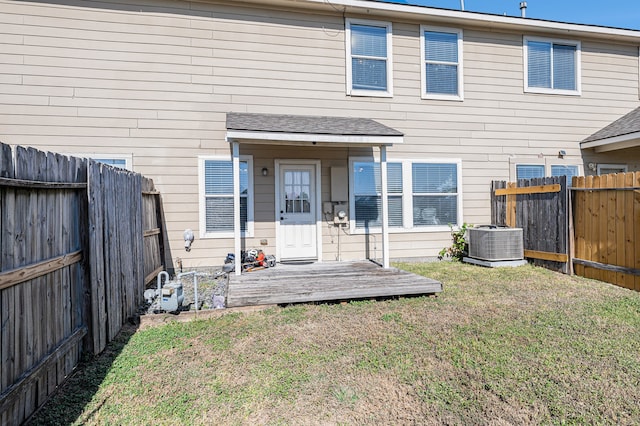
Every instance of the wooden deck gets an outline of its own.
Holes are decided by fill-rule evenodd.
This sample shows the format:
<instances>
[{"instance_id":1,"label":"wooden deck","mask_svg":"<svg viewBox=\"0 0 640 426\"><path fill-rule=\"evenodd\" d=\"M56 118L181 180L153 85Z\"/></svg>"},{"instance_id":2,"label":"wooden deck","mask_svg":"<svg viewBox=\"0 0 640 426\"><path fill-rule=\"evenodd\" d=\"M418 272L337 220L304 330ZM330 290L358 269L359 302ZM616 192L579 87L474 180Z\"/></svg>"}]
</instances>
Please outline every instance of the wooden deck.
<instances>
[{"instance_id":1,"label":"wooden deck","mask_svg":"<svg viewBox=\"0 0 640 426\"><path fill-rule=\"evenodd\" d=\"M373 263L364 260L356 262L335 262L304 264L279 264L273 268L245 273L239 277L232 274L230 279L227 300L227 307L235 307L270 304L278 304L346 300L368 298L430 294L443 291L441 282L394 268L384 269Z\"/></svg>"}]
</instances>

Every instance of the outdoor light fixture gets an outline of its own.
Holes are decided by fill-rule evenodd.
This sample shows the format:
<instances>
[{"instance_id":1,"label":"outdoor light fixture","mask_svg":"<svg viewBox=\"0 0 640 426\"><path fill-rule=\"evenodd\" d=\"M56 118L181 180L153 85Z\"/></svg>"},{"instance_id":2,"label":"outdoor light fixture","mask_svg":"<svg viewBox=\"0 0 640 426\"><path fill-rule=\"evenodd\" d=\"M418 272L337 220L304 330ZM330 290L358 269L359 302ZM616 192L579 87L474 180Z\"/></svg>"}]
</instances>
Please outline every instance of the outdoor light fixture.
<instances>
[{"instance_id":1,"label":"outdoor light fixture","mask_svg":"<svg viewBox=\"0 0 640 426\"><path fill-rule=\"evenodd\" d=\"M558 157L562 157L566 156L566 151L564 150L560 150L558 154L560 156Z\"/></svg>"},{"instance_id":2,"label":"outdoor light fixture","mask_svg":"<svg viewBox=\"0 0 640 426\"><path fill-rule=\"evenodd\" d=\"M595 163L591 162L589 164L588 162L588 167L590 170L595 172L597 169L597 165Z\"/></svg>"},{"instance_id":3,"label":"outdoor light fixture","mask_svg":"<svg viewBox=\"0 0 640 426\"><path fill-rule=\"evenodd\" d=\"M268 169L265 167L263 167L261 171L261 172L263 176L267 176L268 174Z\"/></svg>"},{"instance_id":4,"label":"outdoor light fixture","mask_svg":"<svg viewBox=\"0 0 640 426\"><path fill-rule=\"evenodd\" d=\"M184 239L185 243L184 247L187 252L191 251L191 246L194 240L194 234L192 230L190 229L186 229L183 234Z\"/></svg>"}]
</instances>

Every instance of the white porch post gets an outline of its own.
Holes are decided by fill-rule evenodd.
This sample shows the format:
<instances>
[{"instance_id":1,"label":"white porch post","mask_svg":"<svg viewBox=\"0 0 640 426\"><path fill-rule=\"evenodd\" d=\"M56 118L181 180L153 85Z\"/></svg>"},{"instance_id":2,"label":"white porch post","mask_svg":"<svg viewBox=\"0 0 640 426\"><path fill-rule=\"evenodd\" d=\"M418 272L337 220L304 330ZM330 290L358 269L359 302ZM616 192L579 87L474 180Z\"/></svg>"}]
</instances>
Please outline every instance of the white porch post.
<instances>
[{"instance_id":1,"label":"white porch post","mask_svg":"<svg viewBox=\"0 0 640 426\"><path fill-rule=\"evenodd\" d=\"M237 276L241 275L242 266L241 251L241 231L240 198L240 186L239 147L239 143L234 141L232 145L233 183L233 200L234 222L234 244L235 266L235 275Z\"/></svg>"},{"instance_id":2,"label":"white porch post","mask_svg":"<svg viewBox=\"0 0 640 426\"><path fill-rule=\"evenodd\" d=\"M388 213L389 215L388 205L387 170L386 146L382 145L380 147L380 161L381 183L381 195L382 217L382 245L383 267L388 269L390 267L389 254L389 243L388 220Z\"/></svg>"}]
</instances>

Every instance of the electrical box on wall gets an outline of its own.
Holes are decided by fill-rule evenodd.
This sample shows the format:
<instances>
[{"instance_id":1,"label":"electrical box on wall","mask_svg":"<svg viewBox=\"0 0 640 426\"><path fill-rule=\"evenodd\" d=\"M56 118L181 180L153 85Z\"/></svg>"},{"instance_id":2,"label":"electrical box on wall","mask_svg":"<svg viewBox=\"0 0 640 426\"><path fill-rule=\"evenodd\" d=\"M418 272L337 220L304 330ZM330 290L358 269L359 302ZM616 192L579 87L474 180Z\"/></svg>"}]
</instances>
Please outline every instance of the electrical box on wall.
<instances>
[{"instance_id":1,"label":"electrical box on wall","mask_svg":"<svg viewBox=\"0 0 640 426\"><path fill-rule=\"evenodd\" d=\"M337 204L333 206L334 208L334 223L337 224L344 224L348 223L347 205L345 204Z\"/></svg>"},{"instance_id":2,"label":"electrical box on wall","mask_svg":"<svg viewBox=\"0 0 640 426\"><path fill-rule=\"evenodd\" d=\"M329 215L333 213L333 203L331 202L323 202L323 214L328 215Z\"/></svg>"},{"instance_id":3,"label":"electrical box on wall","mask_svg":"<svg viewBox=\"0 0 640 426\"><path fill-rule=\"evenodd\" d=\"M348 201L348 167L331 167L331 202L343 202Z\"/></svg>"}]
</instances>

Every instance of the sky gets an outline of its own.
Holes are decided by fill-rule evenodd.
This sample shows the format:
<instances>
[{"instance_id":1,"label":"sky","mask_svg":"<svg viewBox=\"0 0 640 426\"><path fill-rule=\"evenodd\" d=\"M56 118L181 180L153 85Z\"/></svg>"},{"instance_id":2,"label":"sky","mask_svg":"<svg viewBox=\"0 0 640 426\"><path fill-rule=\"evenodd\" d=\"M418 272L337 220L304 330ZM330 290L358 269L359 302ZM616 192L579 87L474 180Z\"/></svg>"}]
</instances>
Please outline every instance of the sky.
<instances>
[{"instance_id":1,"label":"sky","mask_svg":"<svg viewBox=\"0 0 640 426\"><path fill-rule=\"evenodd\" d=\"M528 7L526 11L527 17L564 22L597 25L640 30L640 0L527 0ZM520 16L519 0L464 0L465 10L513 16ZM460 9L461 0L391 0L397 2L451 9Z\"/></svg>"}]
</instances>

